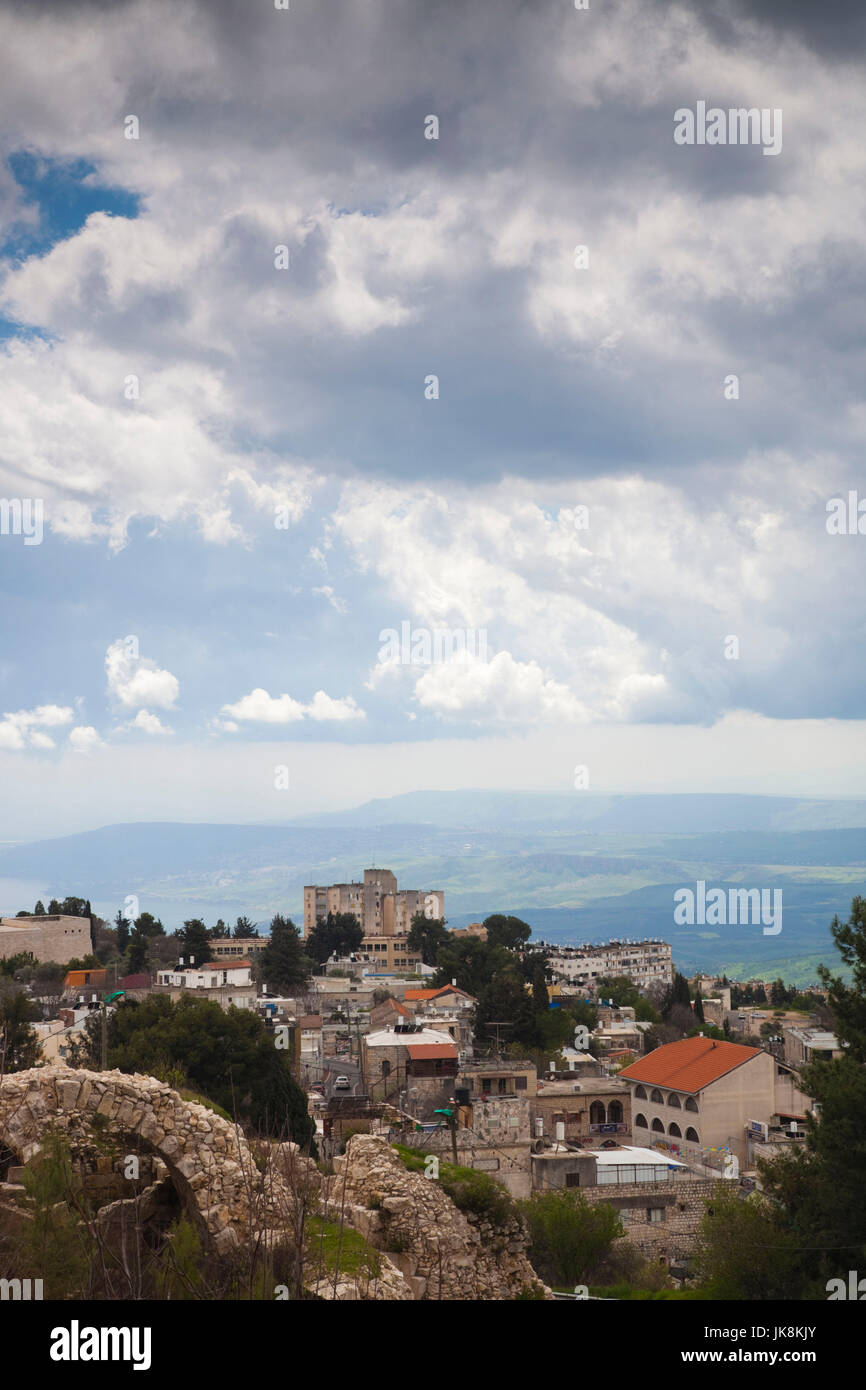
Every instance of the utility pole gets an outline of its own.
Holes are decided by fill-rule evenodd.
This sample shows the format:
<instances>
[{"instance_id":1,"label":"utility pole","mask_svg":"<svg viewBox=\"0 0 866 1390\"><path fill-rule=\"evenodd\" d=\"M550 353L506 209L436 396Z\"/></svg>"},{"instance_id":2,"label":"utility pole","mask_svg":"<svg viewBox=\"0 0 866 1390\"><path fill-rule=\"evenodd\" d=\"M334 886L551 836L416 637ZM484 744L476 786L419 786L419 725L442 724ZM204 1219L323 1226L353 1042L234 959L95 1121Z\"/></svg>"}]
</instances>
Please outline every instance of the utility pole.
<instances>
[{"instance_id":1,"label":"utility pole","mask_svg":"<svg viewBox=\"0 0 866 1390\"><path fill-rule=\"evenodd\" d=\"M101 1007L101 1020L102 1024L101 1033L101 1071L107 1071L107 1003L112 1002L125 995L125 991L120 990L104 996Z\"/></svg>"}]
</instances>

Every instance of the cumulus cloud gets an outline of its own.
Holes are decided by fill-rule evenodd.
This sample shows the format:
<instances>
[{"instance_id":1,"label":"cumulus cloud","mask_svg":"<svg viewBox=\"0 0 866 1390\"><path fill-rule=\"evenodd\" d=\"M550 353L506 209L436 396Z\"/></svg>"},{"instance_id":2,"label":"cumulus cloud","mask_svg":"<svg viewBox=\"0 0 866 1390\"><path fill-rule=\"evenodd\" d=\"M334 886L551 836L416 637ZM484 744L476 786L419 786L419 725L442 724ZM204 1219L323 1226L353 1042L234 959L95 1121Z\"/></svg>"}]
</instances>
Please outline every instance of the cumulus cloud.
<instances>
[{"instance_id":1,"label":"cumulus cloud","mask_svg":"<svg viewBox=\"0 0 866 1390\"><path fill-rule=\"evenodd\" d=\"M151 736L166 735L171 734L172 730L161 722L158 716L145 709L140 709L128 727L139 729Z\"/></svg>"},{"instance_id":2,"label":"cumulus cloud","mask_svg":"<svg viewBox=\"0 0 866 1390\"><path fill-rule=\"evenodd\" d=\"M107 648L105 663L109 695L125 707L138 705L155 705L160 708L171 708L176 702L179 691L179 684L176 677L168 671L158 667L155 661L137 654L138 648L136 638L133 646L129 639L118 639Z\"/></svg>"},{"instance_id":3,"label":"cumulus cloud","mask_svg":"<svg viewBox=\"0 0 866 1390\"><path fill-rule=\"evenodd\" d=\"M305 718L318 722L325 721L342 722L366 718L365 714L351 696L344 699L333 699L323 691L317 691L312 701L306 705L285 694L273 698L265 689L257 688L233 704L227 704L222 707L222 714L229 716L232 721L283 724L299 722ZM229 729L228 725L223 723L222 728Z\"/></svg>"},{"instance_id":4,"label":"cumulus cloud","mask_svg":"<svg viewBox=\"0 0 866 1390\"><path fill-rule=\"evenodd\" d=\"M196 648L198 722L258 668L255 632L284 630L263 596L309 594L313 563L321 599L352 618L332 645L292 606L290 664L296 689L344 688L368 675L374 736L399 712L426 726L568 720L712 721L733 708L780 717L846 717L863 712L862 655L851 638L866 619L856 546L829 542L822 521L826 497L858 485L866 430L861 336L866 185L861 177L862 55L818 41L827 24L766 0L725 0L708 7L625 0L593 17L564 6L463 6L431 35L427 0L298 6L285 48L286 15L217 0L132 0L121 7L53 5L50 26L23 4L0 14L7 78L0 93L4 155L26 147L53 161L90 160L100 181L141 195L137 217L94 212L74 235L1 263L0 312L27 328L6 342L0 384L0 495L19 496L38 479L50 545L112 550L169 540L187 548L172 621ZM681 148L672 143L673 110L697 100L784 109L784 154L773 160L750 148ZM402 621L490 630L491 662L419 669L376 663L374 633ZM300 699L256 689L224 708L213 732L306 721L354 725L366 716L351 696ZM106 658L109 695L144 733L179 698L177 677L114 643ZM0 157L0 207L26 236L40 219ZM49 747L51 728L4 718L0 747ZM236 663L215 697L213 652L230 646ZM441 140L423 139L423 110L439 112ZM142 140L123 140L123 116L140 113ZM739 399L724 399L727 374L739 375ZM439 376L440 398L424 399L427 374ZM739 637L739 660L724 657L727 635ZM288 269L276 268L275 247L288 247ZM525 99L502 103L504 80ZM526 113L544 109L544 132Z\"/></svg>"},{"instance_id":5,"label":"cumulus cloud","mask_svg":"<svg viewBox=\"0 0 866 1390\"><path fill-rule=\"evenodd\" d=\"M415 698L422 707L445 717L466 719L476 722L535 724L541 722L564 723L587 720L587 711L564 684L548 678L534 661L517 663L509 652L501 651L487 663L465 653L450 661L430 666L415 684Z\"/></svg>"},{"instance_id":6,"label":"cumulus cloud","mask_svg":"<svg viewBox=\"0 0 866 1390\"><path fill-rule=\"evenodd\" d=\"M76 726L69 732L69 745L74 751L85 755L104 745L97 731L93 726Z\"/></svg>"},{"instance_id":7,"label":"cumulus cloud","mask_svg":"<svg viewBox=\"0 0 866 1390\"><path fill-rule=\"evenodd\" d=\"M54 740L43 730L62 726L72 722L74 716L71 706L43 705L32 709L6 713L0 716L0 748L16 751L28 748L47 749L55 747Z\"/></svg>"}]
</instances>

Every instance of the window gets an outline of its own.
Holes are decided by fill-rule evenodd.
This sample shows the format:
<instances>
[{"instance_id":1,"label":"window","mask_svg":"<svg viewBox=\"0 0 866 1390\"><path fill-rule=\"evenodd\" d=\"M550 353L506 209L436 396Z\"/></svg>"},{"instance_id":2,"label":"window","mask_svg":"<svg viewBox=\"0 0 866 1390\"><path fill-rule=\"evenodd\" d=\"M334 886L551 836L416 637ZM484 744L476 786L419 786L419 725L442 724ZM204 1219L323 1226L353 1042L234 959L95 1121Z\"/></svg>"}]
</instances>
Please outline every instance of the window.
<instances>
[{"instance_id":1,"label":"window","mask_svg":"<svg viewBox=\"0 0 866 1390\"><path fill-rule=\"evenodd\" d=\"M574 1188L579 1186L579 1172L571 1172L565 1174L565 1184L566 1188Z\"/></svg>"},{"instance_id":2,"label":"window","mask_svg":"<svg viewBox=\"0 0 866 1390\"><path fill-rule=\"evenodd\" d=\"M681 1103L679 1097L674 1093L670 1093L667 1102L669 1107L677 1108L681 1108Z\"/></svg>"},{"instance_id":3,"label":"window","mask_svg":"<svg viewBox=\"0 0 866 1390\"><path fill-rule=\"evenodd\" d=\"M657 1118L653 1119L651 1128L653 1132L664 1133L664 1126L660 1119Z\"/></svg>"},{"instance_id":4,"label":"window","mask_svg":"<svg viewBox=\"0 0 866 1390\"><path fill-rule=\"evenodd\" d=\"M698 1106L693 1097L689 1096L686 1099L684 1108L689 1111L698 1112Z\"/></svg>"},{"instance_id":5,"label":"window","mask_svg":"<svg viewBox=\"0 0 866 1390\"><path fill-rule=\"evenodd\" d=\"M492 1086L492 1079L486 1077L481 1079L481 1089L484 1094L490 1094Z\"/></svg>"},{"instance_id":6,"label":"window","mask_svg":"<svg viewBox=\"0 0 866 1390\"><path fill-rule=\"evenodd\" d=\"M646 1208L647 1222L651 1224L663 1223L665 1220L665 1207Z\"/></svg>"},{"instance_id":7,"label":"window","mask_svg":"<svg viewBox=\"0 0 866 1390\"><path fill-rule=\"evenodd\" d=\"M675 1123L670 1123L668 1130L669 1137L678 1138L678 1139L682 1137L680 1127Z\"/></svg>"},{"instance_id":8,"label":"window","mask_svg":"<svg viewBox=\"0 0 866 1390\"><path fill-rule=\"evenodd\" d=\"M604 1104L599 1101L594 1101L590 1106L590 1124L604 1124L606 1119L606 1113Z\"/></svg>"},{"instance_id":9,"label":"window","mask_svg":"<svg viewBox=\"0 0 866 1390\"><path fill-rule=\"evenodd\" d=\"M664 1099L661 1091L656 1088L652 1092L650 1098L651 1102L657 1104L664 1104Z\"/></svg>"},{"instance_id":10,"label":"window","mask_svg":"<svg viewBox=\"0 0 866 1390\"><path fill-rule=\"evenodd\" d=\"M644 1100L647 1098L645 1089L642 1085L638 1085L635 1090L635 1098Z\"/></svg>"},{"instance_id":11,"label":"window","mask_svg":"<svg viewBox=\"0 0 866 1390\"><path fill-rule=\"evenodd\" d=\"M611 1123L623 1123L623 1110L622 1103L617 1100L613 1100L608 1107L608 1121Z\"/></svg>"},{"instance_id":12,"label":"window","mask_svg":"<svg viewBox=\"0 0 866 1390\"><path fill-rule=\"evenodd\" d=\"M700 1143L699 1137L696 1131L692 1126L686 1129L685 1138L687 1142L699 1145Z\"/></svg>"},{"instance_id":13,"label":"window","mask_svg":"<svg viewBox=\"0 0 866 1390\"><path fill-rule=\"evenodd\" d=\"M636 1128L648 1128L646 1117L641 1113L637 1113L634 1119L634 1124Z\"/></svg>"},{"instance_id":14,"label":"window","mask_svg":"<svg viewBox=\"0 0 866 1390\"><path fill-rule=\"evenodd\" d=\"M498 1079L498 1094L505 1094L507 1091L507 1079L503 1077Z\"/></svg>"},{"instance_id":15,"label":"window","mask_svg":"<svg viewBox=\"0 0 866 1390\"><path fill-rule=\"evenodd\" d=\"M527 1090L527 1076L517 1076L515 1079L515 1090Z\"/></svg>"}]
</instances>

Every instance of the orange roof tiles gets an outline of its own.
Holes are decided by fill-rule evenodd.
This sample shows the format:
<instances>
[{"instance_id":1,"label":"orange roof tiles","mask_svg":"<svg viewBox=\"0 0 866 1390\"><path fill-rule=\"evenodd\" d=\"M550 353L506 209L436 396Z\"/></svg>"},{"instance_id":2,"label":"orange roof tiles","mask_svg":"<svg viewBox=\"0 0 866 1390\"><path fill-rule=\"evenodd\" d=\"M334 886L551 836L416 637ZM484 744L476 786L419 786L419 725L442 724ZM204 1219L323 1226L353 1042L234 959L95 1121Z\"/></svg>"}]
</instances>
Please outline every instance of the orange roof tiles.
<instances>
[{"instance_id":1,"label":"orange roof tiles","mask_svg":"<svg viewBox=\"0 0 866 1390\"><path fill-rule=\"evenodd\" d=\"M405 991L404 1000L415 1001L422 1001L431 999L439 993L439 989L412 989Z\"/></svg>"},{"instance_id":2,"label":"orange roof tiles","mask_svg":"<svg viewBox=\"0 0 866 1390\"><path fill-rule=\"evenodd\" d=\"M409 1055L414 1060L425 1060L444 1059L457 1060L457 1050L456 1046L433 1044L417 1044L408 1046Z\"/></svg>"},{"instance_id":3,"label":"orange roof tiles","mask_svg":"<svg viewBox=\"0 0 866 1390\"><path fill-rule=\"evenodd\" d=\"M621 1071L618 1075L626 1079L695 1093L761 1053L763 1049L697 1036L661 1046Z\"/></svg>"}]
</instances>

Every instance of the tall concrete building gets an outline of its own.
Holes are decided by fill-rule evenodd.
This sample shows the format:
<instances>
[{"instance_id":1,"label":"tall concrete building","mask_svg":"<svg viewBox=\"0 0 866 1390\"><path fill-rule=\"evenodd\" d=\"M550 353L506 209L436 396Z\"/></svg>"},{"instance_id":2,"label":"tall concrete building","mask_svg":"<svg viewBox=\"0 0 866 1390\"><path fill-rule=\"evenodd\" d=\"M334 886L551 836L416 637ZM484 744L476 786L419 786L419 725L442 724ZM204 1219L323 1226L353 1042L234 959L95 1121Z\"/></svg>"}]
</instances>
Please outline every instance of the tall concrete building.
<instances>
[{"instance_id":1,"label":"tall concrete building","mask_svg":"<svg viewBox=\"0 0 866 1390\"><path fill-rule=\"evenodd\" d=\"M395 874L388 869L371 868L365 870L363 880L327 886L310 885L304 887L304 935L308 936L318 921L329 913L348 913L356 917L364 932L361 952L385 970L418 968L421 956L408 952L407 938L414 915L420 911L430 918L444 918L444 892L440 890L399 890Z\"/></svg>"},{"instance_id":2,"label":"tall concrete building","mask_svg":"<svg viewBox=\"0 0 866 1390\"><path fill-rule=\"evenodd\" d=\"M414 915L419 911L432 918L444 918L444 892L440 890L399 890L395 874L388 869L371 868L364 870L364 880L326 886L304 886L304 935L309 935L319 918L326 917L328 913L349 913L355 916L368 936L394 936L407 934Z\"/></svg>"}]
</instances>

